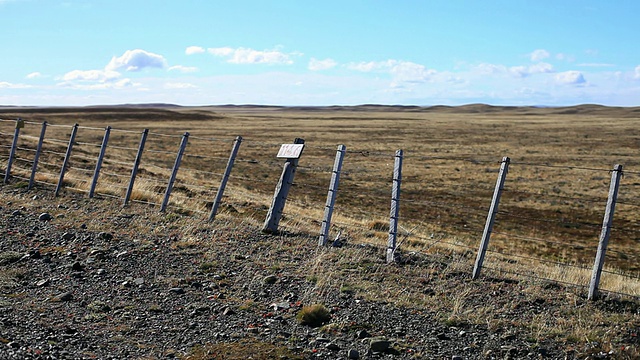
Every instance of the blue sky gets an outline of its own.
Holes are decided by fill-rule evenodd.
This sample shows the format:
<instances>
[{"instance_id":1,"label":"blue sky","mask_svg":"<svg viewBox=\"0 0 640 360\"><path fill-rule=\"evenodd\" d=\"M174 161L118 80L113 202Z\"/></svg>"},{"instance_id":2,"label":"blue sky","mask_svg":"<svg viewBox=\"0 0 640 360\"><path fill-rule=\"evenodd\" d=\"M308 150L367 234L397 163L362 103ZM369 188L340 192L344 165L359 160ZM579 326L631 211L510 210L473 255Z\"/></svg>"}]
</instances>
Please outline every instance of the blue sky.
<instances>
[{"instance_id":1,"label":"blue sky","mask_svg":"<svg viewBox=\"0 0 640 360\"><path fill-rule=\"evenodd\" d=\"M456 105L479 102L497 105L569 105L587 103L628 106L640 106L640 20L640 1L516 0L475 1L447 0L270 0L0 0L0 105L83 105L162 102L186 105L235 104L309 105L364 104Z\"/></svg>"}]
</instances>

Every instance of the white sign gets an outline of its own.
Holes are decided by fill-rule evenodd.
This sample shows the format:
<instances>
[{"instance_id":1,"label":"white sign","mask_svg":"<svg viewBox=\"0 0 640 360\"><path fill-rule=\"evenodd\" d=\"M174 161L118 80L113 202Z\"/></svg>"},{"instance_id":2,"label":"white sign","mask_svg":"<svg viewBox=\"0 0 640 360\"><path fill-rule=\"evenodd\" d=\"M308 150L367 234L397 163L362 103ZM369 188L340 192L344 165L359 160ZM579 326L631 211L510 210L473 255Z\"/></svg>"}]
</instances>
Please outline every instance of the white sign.
<instances>
[{"instance_id":1,"label":"white sign","mask_svg":"<svg viewBox=\"0 0 640 360\"><path fill-rule=\"evenodd\" d=\"M278 158L281 158L296 159L300 157L304 147L304 144L282 144L277 155Z\"/></svg>"}]
</instances>

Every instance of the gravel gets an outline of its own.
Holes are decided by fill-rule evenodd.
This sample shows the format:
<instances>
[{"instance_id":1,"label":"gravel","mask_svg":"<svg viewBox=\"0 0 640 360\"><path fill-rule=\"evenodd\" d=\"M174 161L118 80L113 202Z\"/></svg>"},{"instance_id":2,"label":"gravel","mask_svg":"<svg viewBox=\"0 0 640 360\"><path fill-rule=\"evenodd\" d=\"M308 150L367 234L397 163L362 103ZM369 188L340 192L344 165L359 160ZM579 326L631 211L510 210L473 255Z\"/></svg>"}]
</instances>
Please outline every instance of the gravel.
<instances>
[{"instance_id":1,"label":"gravel","mask_svg":"<svg viewBox=\"0 0 640 360\"><path fill-rule=\"evenodd\" d=\"M164 224L168 230L145 235L129 229L126 222L144 215L128 214L129 218L115 216L108 232L89 224L72 223L73 213L86 211L84 200L69 200L68 204L56 209L57 216L50 215L45 207L18 208L14 205L4 205L0 210L1 247L0 256L0 359L160 359L185 357L207 344L234 343L244 339L276 345L301 358L326 359L503 359L576 358L576 352L561 344L534 344L521 337L490 329L484 324L445 324L427 309L403 307L381 301L367 300L350 292L330 291L322 295L331 314L330 324L321 329L298 324L296 315L305 304L301 301L317 290L314 283L289 269L279 270L265 268L251 258L260 255L263 244L275 241L273 237L250 228L226 235L222 229L215 235L219 239L228 239L227 251L212 258L199 246L181 246L175 241L182 229ZM306 242L311 250L316 239L282 235L277 240Z\"/></svg>"}]
</instances>

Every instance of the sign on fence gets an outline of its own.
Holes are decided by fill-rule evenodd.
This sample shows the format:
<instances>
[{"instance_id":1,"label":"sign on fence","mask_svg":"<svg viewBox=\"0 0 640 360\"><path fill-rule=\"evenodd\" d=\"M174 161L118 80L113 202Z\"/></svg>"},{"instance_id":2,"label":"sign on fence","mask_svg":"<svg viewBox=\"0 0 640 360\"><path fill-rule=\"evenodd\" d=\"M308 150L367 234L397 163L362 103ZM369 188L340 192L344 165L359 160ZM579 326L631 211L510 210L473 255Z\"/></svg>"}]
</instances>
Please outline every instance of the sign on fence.
<instances>
[{"instance_id":1,"label":"sign on fence","mask_svg":"<svg viewBox=\"0 0 640 360\"><path fill-rule=\"evenodd\" d=\"M299 159L304 148L304 144L282 144L277 155L278 158L297 159Z\"/></svg>"}]
</instances>

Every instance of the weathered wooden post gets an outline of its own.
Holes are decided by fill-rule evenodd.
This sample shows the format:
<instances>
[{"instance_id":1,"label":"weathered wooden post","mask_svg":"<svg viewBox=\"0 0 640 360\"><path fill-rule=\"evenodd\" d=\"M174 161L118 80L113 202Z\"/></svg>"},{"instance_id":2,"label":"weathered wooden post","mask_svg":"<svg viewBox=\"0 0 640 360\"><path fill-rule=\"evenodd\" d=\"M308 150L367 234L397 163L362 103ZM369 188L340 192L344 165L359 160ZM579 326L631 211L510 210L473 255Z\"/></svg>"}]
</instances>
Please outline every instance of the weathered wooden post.
<instances>
[{"instance_id":1,"label":"weathered wooden post","mask_svg":"<svg viewBox=\"0 0 640 360\"><path fill-rule=\"evenodd\" d=\"M61 169L59 179L55 191L54 196L58 196L64 180L64 176L66 172L72 151L73 146L78 129L78 125L77 123L73 126L68 146L65 155Z\"/></svg>"},{"instance_id":2,"label":"weathered wooden post","mask_svg":"<svg viewBox=\"0 0 640 360\"><path fill-rule=\"evenodd\" d=\"M280 158L286 158L282 173L278 183L276 187L273 199L265 220L262 231L266 233L277 233L279 224L286 202L287 197L292 184L300 156L304 147L304 139L296 138L293 144L283 144L277 156Z\"/></svg>"},{"instance_id":3,"label":"weathered wooden post","mask_svg":"<svg viewBox=\"0 0 640 360\"><path fill-rule=\"evenodd\" d=\"M599 285L602 269L604 264L606 251L608 244L618 193L620 180L622 173L623 166L619 164L614 166L611 179L610 186L600 238L591 278L588 297L589 300L597 299L599 291Z\"/></svg>"},{"instance_id":4,"label":"weathered wooden post","mask_svg":"<svg viewBox=\"0 0 640 360\"><path fill-rule=\"evenodd\" d=\"M161 205L160 212L164 212L168 204L172 190L182 158L188 142L189 132L185 132L183 136L182 135L182 140L180 146L173 168L167 187L163 201Z\"/></svg>"},{"instance_id":5,"label":"weathered wooden post","mask_svg":"<svg viewBox=\"0 0 640 360\"><path fill-rule=\"evenodd\" d=\"M16 122L13 140L8 161L6 170L4 178L4 183L8 183L9 181L11 169L14 160L19 138L20 130L22 128L24 128L24 122L21 118L17 118Z\"/></svg>"},{"instance_id":6,"label":"weathered wooden post","mask_svg":"<svg viewBox=\"0 0 640 360\"><path fill-rule=\"evenodd\" d=\"M130 199L133 189L138 170L141 160L149 130L150 129L144 129L142 133L141 138L135 160L133 165L130 179L129 184L127 188L123 204L123 207L127 205L127 204Z\"/></svg>"},{"instance_id":7,"label":"weathered wooden post","mask_svg":"<svg viewBox=\"0 0 640 360\"><path fill-rule=\"evenodd\" d=\"M339 145L336 154L332 172L332 176L327 196L322 224L321 227L318 245L322 247L326 245L331 225L331 220L336 199L344 156L346 152L346 145Z\"/></svg>"},{"instance_id":8,"label":"weathered wooden post","mask_svg":"<svg viewBox=\"0 0 640 360\"><path fill-rule=\"evenodd\" d=\"M42 124L42 127L35 154L30 177L28 188L28 190L32 189L34 185L37 168L39 160L46 131L47 126L47 122L45 120Z\"/></svg>"},{"instance_id":9,"label":"weathered wooden post","mask_svg":"<svg viewBox=\"0 0 640 360\"><path fill-rule=\"evenodd\" d=\"M242 141L242 136L237 136L234 143L230 156L227 163L225 171L212 206L212 209L209 217L209 221L213 221L216 215L221 201L231 172L240 146Z\"/></svg>"},{"instance_id":10,"label":"weathered wooden post","mask_svg":"<svg viewBox=\"0 0 640 360\"><path fill-rule=\"evenodd\" d=\"M397 235L400 199L400 190L402 175L402 170L403 150L397 150L395 156L393 176L392 192L390 212L390 221L388 241L386 255L387 263L391 263L396 261Z\"/></svg>"},{"instance_id":11,"label":"weathered wooden post","mask_svg":"<svg viewBox=\"0 0 640 360\"><path fill-rule=\"evenodd\" d=\"M105 132L99 155L97 161L95 169L93 178L91 184L89 194L89 198L93 198L95 190L98 180L103 161L107 146L111 129L108 125L105 129Z\"/></svg>"},{"instance_id":12,"label":"weathered wooden post","mask_svg":"<svg viewBox=\"0 0 640 360\"><path fill-rule=\"evenodd\" d=\"M486 222L479 250L477 256L472 275L472 279L476 279L479 277L483 264L484 259L491 235L496 216L498 212L499 203L508 171L510 161L510 157L503 157L498 178L495 187L491 205L489 211Z\"/></svg>"}]
</instances>

